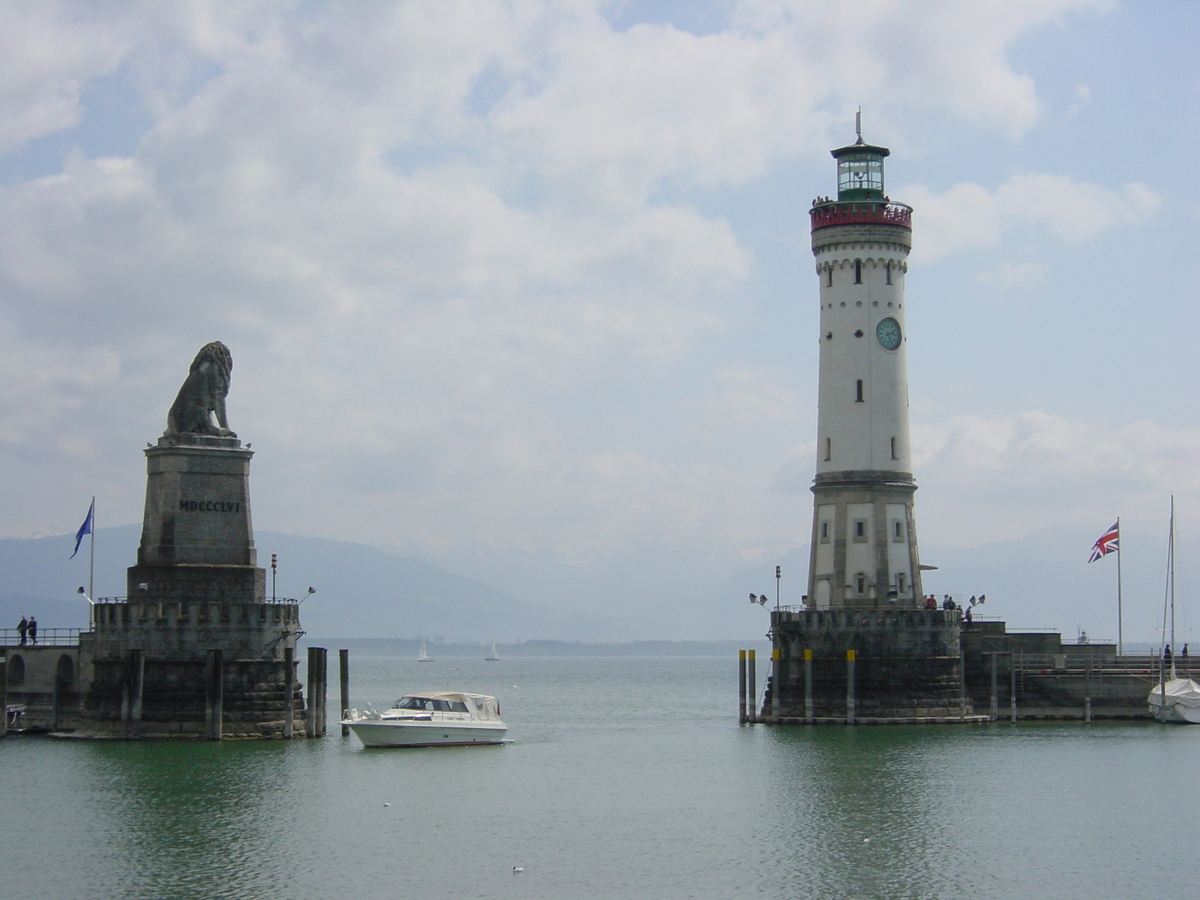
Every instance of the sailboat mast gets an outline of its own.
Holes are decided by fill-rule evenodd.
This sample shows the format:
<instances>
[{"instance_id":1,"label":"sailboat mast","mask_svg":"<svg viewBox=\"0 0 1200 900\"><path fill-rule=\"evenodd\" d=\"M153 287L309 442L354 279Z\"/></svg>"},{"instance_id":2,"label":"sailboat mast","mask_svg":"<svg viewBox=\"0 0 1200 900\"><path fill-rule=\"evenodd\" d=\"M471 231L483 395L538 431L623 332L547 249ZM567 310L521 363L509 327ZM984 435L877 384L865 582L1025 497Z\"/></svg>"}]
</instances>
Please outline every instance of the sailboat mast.
<instances>
[{"instance_id":1,"label":"sailboat mast","mask_svg":"<svg viewBox=\"0 0 1200 900\"><path fill-rule=\"evenodd\" d=\"M1170 618L1171 675L1172 680L1177 677L1175 659L1176 652L1175 643L1175 580L1174 557L1175 534L1174 529L1174 499L1172 494L1171 499L1171 509L1168 562L1169 576Z\"/></svg>"}]
</instances>

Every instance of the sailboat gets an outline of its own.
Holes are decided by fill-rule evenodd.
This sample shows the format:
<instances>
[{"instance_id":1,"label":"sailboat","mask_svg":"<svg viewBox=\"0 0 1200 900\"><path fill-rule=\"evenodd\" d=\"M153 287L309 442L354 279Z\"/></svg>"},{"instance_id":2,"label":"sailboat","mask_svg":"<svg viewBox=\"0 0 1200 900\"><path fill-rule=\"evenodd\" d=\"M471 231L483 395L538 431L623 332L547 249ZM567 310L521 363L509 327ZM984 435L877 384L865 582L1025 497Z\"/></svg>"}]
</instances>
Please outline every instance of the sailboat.
<instances>
[{"instance_id":1,"label":"sailboat","mask_svg":"<svg viewBox=\"0 0 1200 900\"><path fill-rule=\"evenodd\" d=\"M491 642L490 646L490 650L489 654L485 657L485 661L499 661L499 658L494 642Z\"/></svg>"},{"instance_id":2,"label":"sailboat","mask_svg":"<svg viewBox=\"0 0 1200 900\"><path fill-rule=\"evenodd\" d=\"M427 653L424 639L423 638L417 661L419 662L423 662L434 661Z\"/></svg>"},{"instance_id":3,"label":"sailboat","mask_svg":"<svg viewBox=\"0 0 1200 900\"><path fill-rule=\"evenodd\" d=\"M1174 504L1172 496L1168 557L1168 575L1167 592L1164 604L1164 619L1170 615L1170 643L1166 644L1160 656L1159 684L1152 690L1148 698L1149 711L1157 721L1200 724L1200 684L1189 678L1180 678L1176 670L1175 655L1171 652L1175 641L1174 618ZM1164 633L1168 623L1164 620ZM1169 663L1169 679L1167 669Z\"/></svg>"}]
</instances>

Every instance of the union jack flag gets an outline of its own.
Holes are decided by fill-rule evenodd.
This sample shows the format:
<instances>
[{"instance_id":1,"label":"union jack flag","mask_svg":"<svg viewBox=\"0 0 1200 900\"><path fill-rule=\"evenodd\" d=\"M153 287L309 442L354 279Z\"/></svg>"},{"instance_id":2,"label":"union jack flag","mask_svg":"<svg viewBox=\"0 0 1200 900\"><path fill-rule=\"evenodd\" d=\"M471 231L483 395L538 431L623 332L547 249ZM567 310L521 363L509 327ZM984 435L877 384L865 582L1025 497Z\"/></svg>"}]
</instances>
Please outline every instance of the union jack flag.
<instances>
[{"instance_id":1,"label":"union jack flag","mask_svg":"<svg viewBox=\"0 0 1200 900\"><path fill-rule=\"evenodd\" d=\"M1110 553L1119 551L1119 519L1095 542L1088 563L1093 562Z\"/></svg>"}]
</instances>

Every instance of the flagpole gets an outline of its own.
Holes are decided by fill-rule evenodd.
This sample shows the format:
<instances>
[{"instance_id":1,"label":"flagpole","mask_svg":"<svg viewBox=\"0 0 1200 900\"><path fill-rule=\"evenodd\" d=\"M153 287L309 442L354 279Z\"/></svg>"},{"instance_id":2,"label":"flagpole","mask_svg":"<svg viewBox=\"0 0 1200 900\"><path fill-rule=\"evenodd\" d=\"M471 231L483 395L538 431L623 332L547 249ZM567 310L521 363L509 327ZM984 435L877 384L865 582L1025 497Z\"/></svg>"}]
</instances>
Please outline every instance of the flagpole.
<instances>
[{"instance_id":1,"label":"flagpole","mask_svg":"<svg viewBox=\"0 0 1200 900\"><path fill-rule=\"evenodd\" d=\"M1120 530L1120 520L1118 516L1117 521L1118 542L1117 557L1118 591L1118 657L1123 656L1123 634L1122 611L1122 586L1121 563Z\"/></svg>"},{"instance_id":2,"label":"flagpole","mask_svg":"<svg viewBox=\"0 0 1200 900\"><path fill-rule=\"evenodd\" d=\"M95 498L93 495L91 505L92 515L92 519L90 535L90 552L89 575L89 598L95 598L94 587L94 553L95 531L96 531L94 510L95 504ZM89 603L89 613L91 605Z\"/></svg>"}]
</instances>

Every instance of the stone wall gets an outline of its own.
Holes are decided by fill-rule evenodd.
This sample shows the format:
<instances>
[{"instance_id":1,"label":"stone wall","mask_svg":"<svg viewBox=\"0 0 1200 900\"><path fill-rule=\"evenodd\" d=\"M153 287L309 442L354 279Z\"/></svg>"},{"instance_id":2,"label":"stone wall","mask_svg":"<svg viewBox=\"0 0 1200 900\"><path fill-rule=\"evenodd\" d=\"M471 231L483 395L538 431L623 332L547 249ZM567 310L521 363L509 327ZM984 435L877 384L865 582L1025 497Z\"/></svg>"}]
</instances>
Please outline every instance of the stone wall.
<instances>
[{"instance_id":1,"label":"stone wall","mask_svg":"<svg viewBox=\"0 0 1200 900\"><path fill-rule=\"evenodd\" d=\"M760 718L764 721L847 721L851 716L851 693L854 722L959 721L973 717L972 707L964 692L958 642L960 619L958 610L870 609L772 612L773 651L776 656Z\"/></svg>"}]
</instances>

